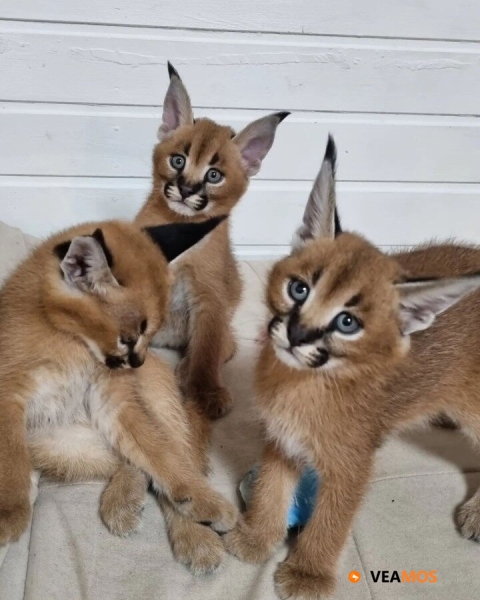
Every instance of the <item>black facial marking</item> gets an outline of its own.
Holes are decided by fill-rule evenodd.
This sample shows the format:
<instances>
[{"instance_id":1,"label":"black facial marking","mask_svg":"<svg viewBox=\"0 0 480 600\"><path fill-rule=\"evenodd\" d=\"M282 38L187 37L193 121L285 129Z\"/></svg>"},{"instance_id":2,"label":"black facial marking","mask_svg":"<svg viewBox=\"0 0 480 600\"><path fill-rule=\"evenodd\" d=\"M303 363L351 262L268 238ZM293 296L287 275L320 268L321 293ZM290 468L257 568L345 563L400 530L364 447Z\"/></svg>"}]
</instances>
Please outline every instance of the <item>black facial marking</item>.
<instances>
[{"instance_id":1,"label":"black facial marking","mask_svg":"<svg viewBox=\"0 0 480 600\"><path fill-rule=\"evenodd\" d=\"M143 361L139 356L139 355L133 352L129 352L128 359L129 365L133 368L138 368L143 365Z\"/></svg>"},{"instance_id":2,"label":"black facial marking","mask_svg":"<svg viewBox=\"0 0 480 600\"><path fill-rule=\"evenodd\" d=\"M178 175L176 179L177 185L180 188L185 185L185 177L181 174L179 175Z\"/></svg>"},{"instance_id":3,"label":"black facial marking","mask_svg":"<svg viewBox=\"0 0 480 600\"><path fill-rule=\"evenodd\" d=\"M113 369L117 369L122 367L124 363L123 359L117 356L111 355L107 355L106 358L105 363L108 368Z\"/></svg>"},{"instance_id":4,"label":"black facial marking","mask_svg":"<svg viewBox=\"0 0 480 600\"><path fill-rule=\"evenodd\" d=\"M57 257L62 261L65 257L70 247L71 243L71 241L67 241L61 243L54 247L54 252Z\"/></svg>"},{"instance_id":5,"label":"black facial marking","mask_svg":"<svg viewBox=\"0 0 480 600\"><path fill-rule=\"evenodd\" d=\"M287 337L292 347L306 344L310 344L322 338L325 333L323 329L306 327L300 323L300 317L296 306L292 311L287 327Z\"/></svg>"},{"instance_id":6,"label":"black facial marking","mask_svg":"<svg viewBox=\"0 0 480 600\"><path fill-rule=\"evenodd\" d=\"M323 349L319 349L317 352L315 357L309 361L308 365L312 368L317 368L327 363L329 359L329 354L327 350Z\"/></svg>"},{"instance_id":7,"label":"black facial marking","mask_svg":"<svg viewBox=\"0 0 480 600\"><path fill-rule=\"evenodd\" d=\"M172 188L173 183L170 181L166 183L164 187L164 194L168 199L169 195L169 193L171 186Z\"/></svg>"},{"instance_id":8,"label":"black facial marking","mask_svg":"<svg viewBox=\"0 0 480 600\"><path fill-rule=\"evenodd\" d=\"M281 317L277 316L274 316L269 323L268 328L268 332L269 336L271 335L273 330L281 321L282 320Z\"/></svg>"},{"instance_id":9,"label":"black facial marking","mask_svg":"<svg viewBox=\"0 0 480 600\"><path fill-rule=\"evenodd\" d=\"M312 281L313 285L316 285L322 273L322 271L323 270L319 269L315 271L312 276Z\"/></svg>"},{"instance_id":10,"label":"black facial marking","mask_svg":"<svg viewBox=\"0 0 480 600\"><path fill-rule=\"evenodd\" d=\"M206 206L208 204L208 200L205 196L201 196L200 201L196 206L195 209L197 211L203 210Z\"/></svg>"},{"instance_id":11,"label":"black facial marking","mask_svg":"<svg viewBox=\"0 0 480 600\"><path fill-rule=\"evenodd\" d=\"M121 337L120 339L121 343L125 345L131 350L133 349L137 341L131 338L127 338Z\"/></svg>"},{"instance_id":12,"label":"black facial marking","mask_svg":"<svg viewBox=\"0 0 480 600\"><path fill-rule=\"evenodd\" d=\"M92 237L99 243L103 250L109 268L112 268L113 264L113 257L106 243L104 238L103 231L99 228L94 231L91 237Z\"/></svg>"},{"instance_id":13,"label":"black facial marking","mask_svg":"<svg viewBox=\"0 0 480 600\"><path fill-rule=\"evenodd\" d=\"M218 153L215 153L210 162L211 165L215 165L218 162L219 158L219 157Z\"/></svg>"},{"instance_id":14,"label":"black facial marking","mask_svg":"<svg viewBox=\"0 0 480 600\"><path fill-rule=\"evenodd\" d=\"M189 152L191 148L191 144L189 142L185 147L184 149L185 155L189 156Z\"/></svg>"},{"instance_id":15,"label":"black facial marking","mask_svg":"<svg viewBox=\"0 0 480 600\"><path fill-rule=\"evenodd\" d=\"M147 328L147 320L145 319L143 319L140 326L140 334L144 334Z\"/></svg>"},{"instance_id":16,"label":"black facial marking","mask_svg":"<svg viewBox=\"0 0 480 600\"><path fill-rule=\"evenodd\" d=\"M356 306L361 302L362 298L361 294L356 294L347 302L345 304L346 307L352 307Z\"/></svg>"},{"instance_id":17,"label":"black facial marking","mask_svg":"<svg viewBox=\"0 0 480 600\"><path fill-rule=\"evenodd\" d=\"M190 185L191 193L191 195L198 194L202 190L203 186L203 182L201 182L199 183Z\"/></svg>"}]
</instances>

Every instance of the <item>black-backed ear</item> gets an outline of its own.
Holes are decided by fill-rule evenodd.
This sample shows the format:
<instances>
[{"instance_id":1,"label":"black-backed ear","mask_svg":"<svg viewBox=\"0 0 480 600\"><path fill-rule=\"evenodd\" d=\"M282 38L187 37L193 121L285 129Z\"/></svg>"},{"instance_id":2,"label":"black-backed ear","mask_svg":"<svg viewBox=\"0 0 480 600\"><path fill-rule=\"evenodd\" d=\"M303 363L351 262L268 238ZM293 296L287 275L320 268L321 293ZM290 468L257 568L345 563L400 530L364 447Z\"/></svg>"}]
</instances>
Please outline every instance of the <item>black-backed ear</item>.
<instances>
[{"instance_id":1,"label":"black-backed ear","mask_svg":"<svg viewBox=\"0 0 480 600\"><path fill-rule=\"evenodd\" d=\"M480 288L480 273L461 277L404 281L395 285L400 295L399 315L400 321L400 329L404 335L409 335L417 331L426 329L432 325L437 316L458 302L465 296Z\"/></svg>"},{"instance_id":2,"label":"black-backed ear","mask_svg":"<svg viewBox=\"0 0 480 600\"><path fill-rule=\"evenodd\" d=\"M291 112L285 111L271 114L261 118L249 124L241 131L233 137L233 141L239 148L242 160L242 164L245 174L250 177L256 174L260 169L263 160L269 151L273 143L277 127Z\"/></svg>"},{"instance_id":3,"label":"black-backed ear","mask_svg":"<svg viewBox=\"0 0 480 600\"><path fill-rule=\"evenodd\" d=\"M69 249L71 244L71 240L70 240L63 242L54 247L54 252L57 257L62 261L65 257Z\"/></svg>"},{"instance_id":4,"label":"black-backed ear","mask_svg":"<svg viewBox=\"0 0 480 600\"><path fill-rule=\"evenodd\" d=\"M105 241L103 231L98 227L91 236L99 243L102 248L106 258L108 266L111 269L113 266L113 256Z\"/></svg>"},{"instance_id":5,"label":"black-backed ear","mask_svg":"<svg viewBox=\"0 0 480 600\"><path fill-rule=\"evenodd\" d=\"M162 123L158 131L158 138L160 142L170 135L179 127L184 125L193 124L193 112L190 99L187 91L176 69L168 61L168 70L170 79L170 83L164 101L163 106Z\"/></svg>"},{"instance_id":6,"label":"black-backed ear","mask_svg":"<svg viewBox=\"0 0 480 600\"><path fill-rule=\"evenodd\" d=\"M295 232L292 242L293 250L303 247L308 241L322 237L334 238L337 233L337 226L341 230L340 223L336 209L336 200L335 177L337 152L333 137L329 135L324 157L320 170L316 178L305 209L301 226Z\"/></svg>"},{"instance_id":7,"label":"black-backed ear","mask_svg":"<svg viewBox=\"0 0 480 600\"><path fill-rule=\"evenodd\" d=\"M144 228L144 230L158 246L166 258L169 263L191 248L199 242L222 222L226 219L226 216L220 216L198 223L175 223Z\"/></svg>"},{"instance_id":8,"label":"black-backed ear","mask_svg":"<svg viewBox=\"0 0 480 600\"><path fill-rule=\"evenodd\" d=\"M74 238L71 242L66 242L57 246L54 251L61 259L60 267L63 273L65 281L71 286L83 291L98 294L104 294L110 286L119 286L109 267L108 262L101 244L92 236L79 236ZM66 247L67 250L62 259L61 257Z\"/></svg>"}]
</instances>

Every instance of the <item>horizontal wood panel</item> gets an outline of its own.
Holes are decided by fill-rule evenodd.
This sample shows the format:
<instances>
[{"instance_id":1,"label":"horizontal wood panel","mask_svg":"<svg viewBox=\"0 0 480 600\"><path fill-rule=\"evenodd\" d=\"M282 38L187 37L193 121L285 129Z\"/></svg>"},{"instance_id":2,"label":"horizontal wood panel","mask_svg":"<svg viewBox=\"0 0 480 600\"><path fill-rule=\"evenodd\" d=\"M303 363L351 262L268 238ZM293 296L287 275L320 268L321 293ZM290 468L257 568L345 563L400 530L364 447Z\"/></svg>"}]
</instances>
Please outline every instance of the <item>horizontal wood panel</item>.
<instances>
[{"instance_id":1,"label":"horizontal wood panel","mask_svg":"<svg viewBox=\"0 0 480 600\"><path fill-rule=\"evenodd\" d=\"M178 68L191 92L194 105L202 107L218 107L401 113L478 114L480 91L480 45L472 44L410 41L364 40L347 38L184 32L143 29L54 24L48 26L29 23L2 22L0 69L2 76L0 100L91 103L98 104L158 105L162 101L167 81L165 64L169 58Z\"/></svg>"},{"instance_id":2,"label":"horizontal wood panel","mask_svg":"<svg viewBox=\"0 0 480 600\"><path fill-rule=\"evenodd\" d=\"M154 0L85 0L81 3L64 0L50 0L46 3L35 0L17 0L5 3L0 10L0 18L25 19L71 22L192 28L201 29L284 32L341 35L479 40L480 31L478 24L478 0L459 0L455 2L434 0L411 1L401 0L365 0L360 3L356 0L323 0L319 3L311 0L278 0L272 1L245 0L234 2L230 0L184 0L180 3L176 0L164 0L160 3Z\"/></svg>"},{"instance_id":3,"label":"horizontal wood panel","mask_svg":"<svg viewBox=\"0 0 480 600\"><path fill-rule=\"evenodd\" d=\"M453 236L480 244L480 185L400 184L345 184L338 185L339 207L345 228L357 229L379 245L406 245L418 243L434 237L441 239ZM132 218L142 203L148 191L148 182L143 180L30 178L0 177L0 219L33 235L46 235L51 232L82 221L110 218ZM234 213L234 242L237 247L284 246L289 243L295 226L300 220L309 190L307 183L255 181Z\"/></svg>"},{"instance_id":4,"label":"horizontal wood panel","mask_svg":"<svg viewBox=\"0 0 480 600\"><path fill-rule=\"evenodd\" d=\"M294 113L280 125L275 143L263 166L260 177L266 179L312 180L319 166L329 131L334 134L339 150L338 179L346 181L387 181L480 182L480 119L464 117L387 117L380 115L334 115L315 113ZM160 119L160 110L133 107L113 108L15 104L6 103L0 106L0 129L2 136L0 147L0 174L21 175L132 177L150 177L151 167L150 157ZM207 115L238 130L265 113L261 111L204 110L197 111L198 116Z\"/></svg>"}]
</instances>

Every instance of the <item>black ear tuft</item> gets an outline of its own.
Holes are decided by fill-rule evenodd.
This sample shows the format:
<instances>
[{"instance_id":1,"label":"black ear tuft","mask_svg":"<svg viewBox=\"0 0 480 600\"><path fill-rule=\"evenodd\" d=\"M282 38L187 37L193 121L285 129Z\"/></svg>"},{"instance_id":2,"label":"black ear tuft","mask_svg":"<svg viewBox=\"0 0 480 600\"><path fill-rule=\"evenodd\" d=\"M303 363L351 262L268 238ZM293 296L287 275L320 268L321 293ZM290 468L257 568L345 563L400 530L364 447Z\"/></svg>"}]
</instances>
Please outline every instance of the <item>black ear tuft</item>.
<instances>
[{"instance_id":1,"label":"black ear tuft","mask_svg":"<svg viewBox=\"0 0 480 600\"><path fill-rule=\"evenodd\" d=\"M181 80L181 78L178 73L176 69L173 66L170 61L167 62L169 77L170 79L174 76Z\"/></svg>"},{"instance_id":2,"label":"black ear tuft","mask_svg":"<svg viewBox=\"0 0 480 600\"><path fill-rule=\"evenodd\" d=\"M69 241L63 242L54 247L54 252L57 257L58 257L62 262L65 257L70 247L71 243L70 239Z\"/></svg>"},{"instance_id":3,"label":"black ear tuft","mask_svg":"<svg viewBox=\"0 0 480 600\"><path fill-rule=\"evenodd\" d=\"M291 114L290 111L283 111L276 113L277 118L278 116L279 122L281 122L287 117Z\"/></svg>"},{"instance_id":4,"label":"black ear tuft","mask_svg":"<svg viewBox=\"0 0 480 600\"><path fill-rule=\"evenodd\" d=\"M93 237L100 245L105 255L106 260L109 268L111 269L113 265L113 256L108 247L105 241L102 229L98 228L94 232L91 237Z\"/></svg>"},{"instance_id":5,"label":"black ear tuft","mask_svg":"<svg viewBox=\"0 0 480 600\"><path fill-rule=\"evenodd\" d=\"M343 231L337 207L335 207L334 218L334 236L337 237L341 234L343 233Z\"/></svg>"},{"instance_id":6,"label":"black ear tuft","mask_svg":"<svg viewBox=\"0 0 480 600\"><path fill-rule=\"evenodd\" d=\"M148 227L144 229L161 250L168 262L170 262L197 243L226 219L226 216L219 216L200 223L178 223Z\"/></svg>"},{"instance_id":7,"label":"black ear tuft","mask_svg":"<svg viewBox=\"0 0 480 600\"><path fill-rule=\"evenodd\" d=\"M329 133L327 145L325 153L324 160L330 162L332 166L332 170L335 175L336 162L337 158L337 151L335 142L333 136Z\"/></svg>"}]
</instances>

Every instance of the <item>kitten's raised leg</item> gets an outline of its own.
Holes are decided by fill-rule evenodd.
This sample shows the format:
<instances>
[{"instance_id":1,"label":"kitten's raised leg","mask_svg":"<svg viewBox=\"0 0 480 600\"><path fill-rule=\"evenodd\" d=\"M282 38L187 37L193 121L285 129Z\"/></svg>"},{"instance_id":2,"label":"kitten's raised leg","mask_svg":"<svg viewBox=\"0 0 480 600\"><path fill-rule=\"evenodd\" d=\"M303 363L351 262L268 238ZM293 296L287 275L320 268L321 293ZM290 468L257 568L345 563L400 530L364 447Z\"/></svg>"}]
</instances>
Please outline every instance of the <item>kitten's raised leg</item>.
<instances>
[{"instance_id":1,"label":"kitten's raised leg","mask_svg":"<svg viewBox=\"0 0 480 600\"><path fill-rule=\"evenodd\" d=\"M228 551L242 560L253 563L261 563L268 559L273 553L276 546L287 536L287 513L292 500L294 489L299 476L299 469L297 465L283 454L273 442L267 442L263 453L260 471L254 487L253 496L249 509L235 529L226 535L224 539Z\"/></svg>"},{"instance_id":2,"label":"kitten's raised leg","mask_svg":"<svg viewBox=\"0 0 480 600\"><path fill-rule=\"evenodd\" d=\"M233 404L233 400L229 390L220 382L220 369L227 357L224 348L229 326L226 308L220 303L213 302L210 297L209 302L200 303L195 309L192 329L186 355L179 367L179 377L186 396L194 399L210 418L216 419L227 413Z\"/></svg>"},{"instance_id":3,"label":"kitten's raised leg","mask_svg":"<svg viewBox=\"0 0 480 600\"><path fill-rule=\"evenodd\" d=\"M277 595L282 599L317 599L333 592L335 585L335 572L337 561L346 541L354 516L363 496L368 482L372 460L370 455L343 457L342 464L337 471L323 471L322 476L322 484L314 512L297 541L296 545L284 562L280 564L275 573L274 578Z\"/></svg>"},{"instance_id":4,"label":"kitten's raised leg","mask_svg":"<svg viewBox=\"0 0 480 600\"><path fill-rule=\"evenodd\" d=\"M27 527L31 517L31 504L30 500L31 478L32 469L26 441L25 408L25 400L17 393L10 393L6 382L2 381L3 388L0 394L0 533L0 546L18 539Z\"/></svg>"},{"instance_id":5,"label":"kitten's raised leg","mask_svg":"<svg viewBox=\"0 0 480 600\"><path fill-rule=\"evenodd\" d=\"M103 392L93 408L93 417L121 455L148 475L159 492L165 494L179 513L198 522L209 522L213 528L219 531L229 530L235 525L238 511L219 494L211 489L205 476L200 473L192 457L192 450L188 439L189 431L183 406L178 398L162 398L161 393L165 394L165 390L154 385L152 389L159 394L157 401L164 408L154 411L136 396L139 391L126 387L126 380L119 378L107 379L104 383Z\"/></svg>"}]
</instances>

